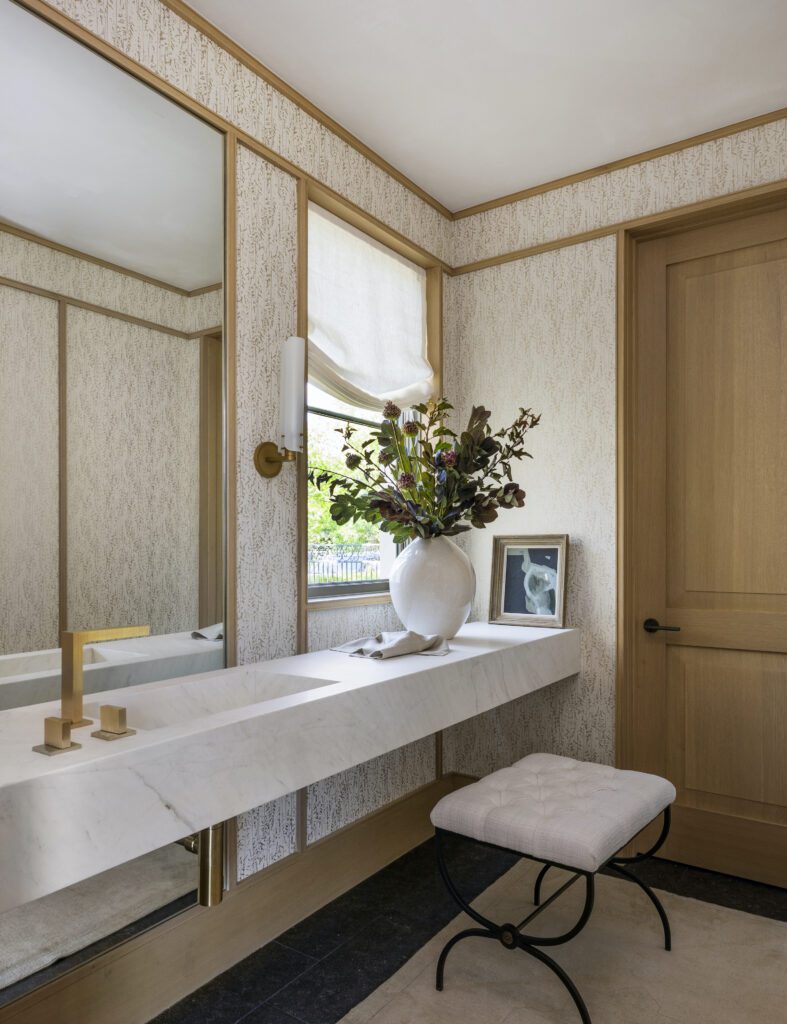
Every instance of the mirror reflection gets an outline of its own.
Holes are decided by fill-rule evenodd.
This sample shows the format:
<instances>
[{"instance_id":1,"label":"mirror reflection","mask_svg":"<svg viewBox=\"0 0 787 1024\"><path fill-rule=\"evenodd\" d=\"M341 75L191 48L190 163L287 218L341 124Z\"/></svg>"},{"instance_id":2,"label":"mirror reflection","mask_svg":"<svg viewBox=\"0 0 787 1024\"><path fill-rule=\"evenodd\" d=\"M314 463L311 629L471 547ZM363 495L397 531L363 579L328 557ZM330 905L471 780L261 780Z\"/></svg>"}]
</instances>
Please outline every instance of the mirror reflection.
<instances>
[{"instance_id":1,"label":"mirror reflection","mask_svg":"<svg viewBox=\"0 0 787 1024\"><path fill-rule=\"evenodd\" d=\"M9 727L26 706L59 700L68 685L122 706L124 687L223 667L223 291L223 135L13 2L0 0L0 711ZM186 845L177 844L0 915L0 1005L194 901L198 860ZM62 651L74 651L70 680L61 677ZM74 732L76 741L100 724Z\"/></svg>"},{"instance_id":2,"label":"mirror reflection","mask_svg":"<svg viewBox=\"0 0 787 1024\"><path fill-rule=\"evenodd\" d=\"M55 699L60 695L60 635L68 631L134 626L151 635L84 644L84 685L86 694L220 667L224 664L221 467L223 251L222 136L195 117L14 4L0 4L0 353L0 567L0 710Z\"/></svg>"}]
</instances>

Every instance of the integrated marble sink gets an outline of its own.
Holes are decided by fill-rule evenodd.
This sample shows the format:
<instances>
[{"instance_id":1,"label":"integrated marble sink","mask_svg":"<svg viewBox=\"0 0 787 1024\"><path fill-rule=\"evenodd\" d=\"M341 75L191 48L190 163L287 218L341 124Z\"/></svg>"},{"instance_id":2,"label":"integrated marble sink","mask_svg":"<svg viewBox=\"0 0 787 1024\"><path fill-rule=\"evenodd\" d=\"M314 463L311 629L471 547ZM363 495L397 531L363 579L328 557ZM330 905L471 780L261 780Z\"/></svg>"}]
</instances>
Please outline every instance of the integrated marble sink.
<instances>
[{"instance_id":1,"label":"integrated marble sink","mask_svg":"<svg viewBox=\"0 0 787 1024\"><path fill-rule=\"evenodd\" d=\"M130 728L149 731L179 725L219 714L301 693L332 684L332 680L315 680L311 677L259 671L253 673L243 669L223 675L209 674L127 689L113 698L127 708L127 723ZM109 702L92 700L85 703L85 716L98 720L100 703Z\"/></svg>"},{"instance_id":2,"label":"integrated marble sink","mask_svg":"<svg viewBox=\"0 0 787 1024\"><path fill-rule=\"evenodd\" d=\"M124 704L135 735L108 742L91 736L91 727L76 729L73 736L83 747L51 758L34 753L31 748L42 741L44 716L60 713L57 701L0 712L0 911L40 897L163 846L178 839L578 673L580 661L579 631L515 627L473 623L462 628L445 657L411 655L386 661L373 661L325 651L93 694L85 701L86 716L97 720L100 703Z\"/></svg>"}]
</instances>

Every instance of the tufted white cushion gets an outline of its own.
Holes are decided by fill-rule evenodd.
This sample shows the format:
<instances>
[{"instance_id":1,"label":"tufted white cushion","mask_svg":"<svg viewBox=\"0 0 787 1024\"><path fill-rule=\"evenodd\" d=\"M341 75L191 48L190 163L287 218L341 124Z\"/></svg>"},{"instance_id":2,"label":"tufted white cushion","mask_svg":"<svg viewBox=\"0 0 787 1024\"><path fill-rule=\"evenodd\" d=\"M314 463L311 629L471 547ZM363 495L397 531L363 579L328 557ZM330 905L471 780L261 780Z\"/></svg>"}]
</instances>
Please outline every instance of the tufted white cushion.
<instances>
[{"instance_id":1,"label":"tufted white cushion","mask_svg":"<svg viewBox=\"0 0 787 1024\"><path fill-rule=\"evenodd\" d=\"M529 756L441 799L430 815L436 827L526 854L535 858L590 872L598 870L605 862L676 798L675 786L661 777L542 753Z\"/></svg>"}]
</instances>

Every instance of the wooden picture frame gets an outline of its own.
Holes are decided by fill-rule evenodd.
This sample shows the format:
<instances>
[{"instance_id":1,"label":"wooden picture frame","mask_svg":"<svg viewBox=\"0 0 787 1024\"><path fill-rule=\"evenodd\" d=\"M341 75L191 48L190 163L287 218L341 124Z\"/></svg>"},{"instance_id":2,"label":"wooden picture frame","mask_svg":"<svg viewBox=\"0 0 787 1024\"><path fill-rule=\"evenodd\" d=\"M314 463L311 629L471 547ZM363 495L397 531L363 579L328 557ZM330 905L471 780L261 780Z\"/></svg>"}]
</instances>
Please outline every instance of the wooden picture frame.
<instances>
[{"instance_id":1,"label":"wooden picture frame","mask_svg":"<svg viewBox=\"0 0 787 1024\"><path fill-rule=\"evenodd\" d=\"M493 549L489 621L493 623L558 628L565 627L565 599L569 541L568 534L532 536L494 536ZM517 578L516 573L524 573L524 578Z\"/></svg>"}]
</instances>

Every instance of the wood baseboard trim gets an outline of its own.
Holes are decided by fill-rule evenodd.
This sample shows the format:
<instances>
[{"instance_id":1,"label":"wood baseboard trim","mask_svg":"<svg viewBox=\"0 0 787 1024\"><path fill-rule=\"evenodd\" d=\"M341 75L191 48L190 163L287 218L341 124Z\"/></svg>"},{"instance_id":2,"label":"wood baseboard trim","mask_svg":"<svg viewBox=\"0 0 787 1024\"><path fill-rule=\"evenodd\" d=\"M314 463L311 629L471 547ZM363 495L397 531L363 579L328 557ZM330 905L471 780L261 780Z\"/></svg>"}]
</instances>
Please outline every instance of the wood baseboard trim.
<instances>
[{"instance_id":1,"label":"wood baseboard trim","mask_svg":"<svg viewBox=\"0 0 787 1024\"><path fill-rule=\"evenodd\" d=\"M453 773L435 781L247 879L226 893L222 904L210 909L195 907L105 953L0 1010L0 1024L86 1024L144 1024L159 1013L434 834L428 815L437 800L471 780Z\"/></svg>"}]
</instances>

